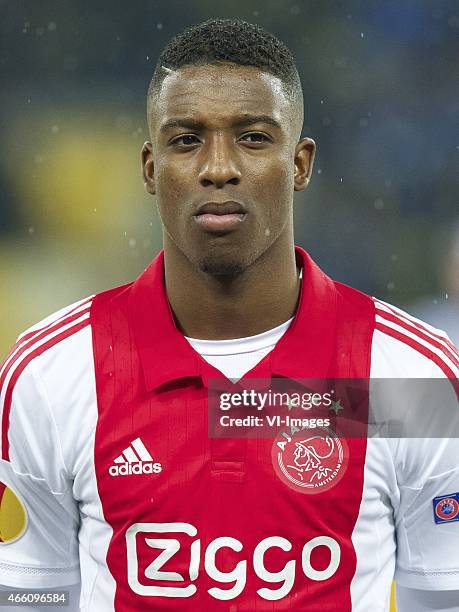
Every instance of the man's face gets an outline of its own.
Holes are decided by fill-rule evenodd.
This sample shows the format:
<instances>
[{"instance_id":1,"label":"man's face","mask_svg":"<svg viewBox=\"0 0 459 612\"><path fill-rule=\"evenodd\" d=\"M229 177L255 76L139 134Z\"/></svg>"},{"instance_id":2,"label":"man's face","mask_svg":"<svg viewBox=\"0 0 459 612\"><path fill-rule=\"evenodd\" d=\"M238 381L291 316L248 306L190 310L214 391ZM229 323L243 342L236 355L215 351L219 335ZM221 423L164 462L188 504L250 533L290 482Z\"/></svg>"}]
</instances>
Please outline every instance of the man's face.
<instances>
[{"instance_id":1,"label":"man's face","mask_svg":"<svg viewBox=\"0 0 459 612\"><path fill-rule=\"evenodd\" d=\"M252 264L285 232L291 232L293 191L306 188L311 172L315 144L309 139L298 140L301 127L301 111L292 99L284 93L280 79L252 67L219 64L187 67L172 72L164 79L158 99L152 108L150 118L151 143L145 143L142 153L145 185L149 193L155 193L164 230L165 242L178 249L201 270L217 275L238 274Z\"/></svg>"}]
</instances>

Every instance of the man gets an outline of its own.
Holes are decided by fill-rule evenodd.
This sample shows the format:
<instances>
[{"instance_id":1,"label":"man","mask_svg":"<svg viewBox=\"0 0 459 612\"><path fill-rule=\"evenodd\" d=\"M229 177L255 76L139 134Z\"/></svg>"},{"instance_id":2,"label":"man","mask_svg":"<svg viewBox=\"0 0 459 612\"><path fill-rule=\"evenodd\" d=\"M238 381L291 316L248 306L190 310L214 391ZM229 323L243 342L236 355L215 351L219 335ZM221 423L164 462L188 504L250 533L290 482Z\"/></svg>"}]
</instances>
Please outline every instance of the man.
<instances>
[{"instance_id":1,"label":"man","mask_svg":"<svg viewBox=\"0 0 459 612\"><path fill-rule=\"evenodd\" d=\"M208 438L208 389L234 381L345 378L445 378L452 395L458 371L458 356L445 334L414 319L395 308L330 280L302 249L293 247L292 192L305 190L311 177L315 146L310 138L300 138L303 116L301 85L291 54L280 41L257 26L236 20L211 20L178 34L161 53L148 94L148 119L151 139L142 149L143 176L147 192L155 194L163 227L164 249L135 282L92 297L56 313L21 336L5 362L1 373L2 431L1 479L15 497L21 525L0 550L0 581L11 587L63 587L81 580L81 609L90 611L127 610L388 610L391 583L395 568L402 610L459 610L458 502L459 476L456 440L426 441L344 439L312 433L295 438L293 429L277 446L267 438ZM284 451L299 476L293 478Z\"/></svg>"}]
</instances>

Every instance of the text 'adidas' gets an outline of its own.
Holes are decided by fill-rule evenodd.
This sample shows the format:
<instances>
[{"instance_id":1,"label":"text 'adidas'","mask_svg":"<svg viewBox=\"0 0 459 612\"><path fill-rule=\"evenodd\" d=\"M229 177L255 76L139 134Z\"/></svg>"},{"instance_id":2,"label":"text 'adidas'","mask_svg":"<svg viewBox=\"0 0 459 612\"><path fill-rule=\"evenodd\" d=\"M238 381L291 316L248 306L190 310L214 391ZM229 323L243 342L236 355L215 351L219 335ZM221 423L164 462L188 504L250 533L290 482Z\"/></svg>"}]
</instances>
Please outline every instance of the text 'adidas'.
<instances>
[{"instance_id":1,"label":"text 'adidas'","mask_svg":"<svg viewBox=\"0 0 459 612\"><path fill-rule=\"evenodd\" d=\"M162 470L162 464L158 462L154 462L153 458L139 437L131 442L129 446L123 450L122 454L115 458L114 463L109 469L110 476L123 476L135 474L159 474Z\"/></svg>"}]
</instances>

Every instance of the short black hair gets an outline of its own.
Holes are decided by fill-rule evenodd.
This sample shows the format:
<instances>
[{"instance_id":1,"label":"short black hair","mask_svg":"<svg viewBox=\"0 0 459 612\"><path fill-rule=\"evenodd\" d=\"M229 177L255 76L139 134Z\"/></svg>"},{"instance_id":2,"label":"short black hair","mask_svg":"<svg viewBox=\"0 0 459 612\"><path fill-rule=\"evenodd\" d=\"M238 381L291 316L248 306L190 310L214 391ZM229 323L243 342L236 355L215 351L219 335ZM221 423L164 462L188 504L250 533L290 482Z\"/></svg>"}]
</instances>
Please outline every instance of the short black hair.
<instances>
[{"instance_id":1,"label":"short black hair","mask_svg":"<svg viewBox=\"0 0 459 612\"><path fill-rule=\"evenodd\" d=\"M148 91L149 104L159 93L163 81L169 70L175 70L185 66L196 65L216 64L220 62L229 62L239 65L255 67L280 79L287 94L300 99L302 105L302 91L300 79L292 53L278 38L258 25L239 19L221 19L213 18L188 28L175 36L160 53Z\"/></svg>"}]
</instances>

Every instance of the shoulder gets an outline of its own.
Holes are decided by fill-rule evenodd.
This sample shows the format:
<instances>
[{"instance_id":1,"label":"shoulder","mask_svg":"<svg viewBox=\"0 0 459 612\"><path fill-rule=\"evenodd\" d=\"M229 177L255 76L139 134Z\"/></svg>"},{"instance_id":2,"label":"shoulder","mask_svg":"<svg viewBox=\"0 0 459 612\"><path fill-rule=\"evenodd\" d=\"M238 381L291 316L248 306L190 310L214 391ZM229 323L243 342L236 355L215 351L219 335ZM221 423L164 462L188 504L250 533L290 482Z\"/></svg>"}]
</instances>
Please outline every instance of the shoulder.
<instances>
[{"instance_id":1,"label":"shoulder","mask_svg":"<svg viewBox=\"0 0 459 612\"><path fill-rule=\"evenodd\" d=\"M56 311L28 328L18 336L17 344L18 343L38 335L42 332L54 331L59 326L66 325L78 320L78 322L88 319L91 305L95 296L93 295L79 300Z\"/></svg>"},{"instance_id":2,"label":"shoulder","mask_svg":"<svg viewBox=\"0 0 459 612\"><path fill-rule=\"evenodd\" d=\"M85 375L92 367L92 352L90 322L90 314L93 295L63 308L34 325L22 333L0 367L0 407L2 431L1 440L3 458L8 460L11 418L23 426L34 427L34 423L43 428L55 417L51 415L49 398L55 396L64 396L78 384L85 384Z\"/></svg>"},{"instance_id":3,"label":"shoulder","mask_svg":"<svg viewBox=\"0 0 459 612\"><path fill-rule=\"evenodd\" d=\"M59 386L71 384L79 374L93 367L92 329L94 320L94 311L96 306L103 306L111 302L133 283L129 283L82 299L56 311L21 333L16 342L0 366L0 408L4 405L14 387L22 381L33 378L32 374L35 370L40 378L50 378Z\"/></svg>"},{"instance_id":4,"label":"shoulder","mask_svg":"<svg viewBox=\"0 0 459 612\"><path fill-rule=\"evenodd\" d=\"M399 308L376 298L372 298L375 310L375 317L372 353L372 377L392 377L421 378L442 377L457 379L459 372L459 353L445 332L413 316Z\"/></svg>"},{"instance_id":5,"label":"shoulder","mask_svg":"<svg viewBox=\"0 0 459 612\"><path fill-rule=\"evenodd\" d=\"M3 362L0 372L0 389L4 387L8 379L17 379L20 372L24 371L29 364L33 362L37 363L42 356L53 356L62 351L67 351L68 347L76 344L75 340L81 336L80 332L89 327L91 308L94 296L90 296L59 310L43 319L20 334L16 342Z\"/></svg>"}]
</instances>

